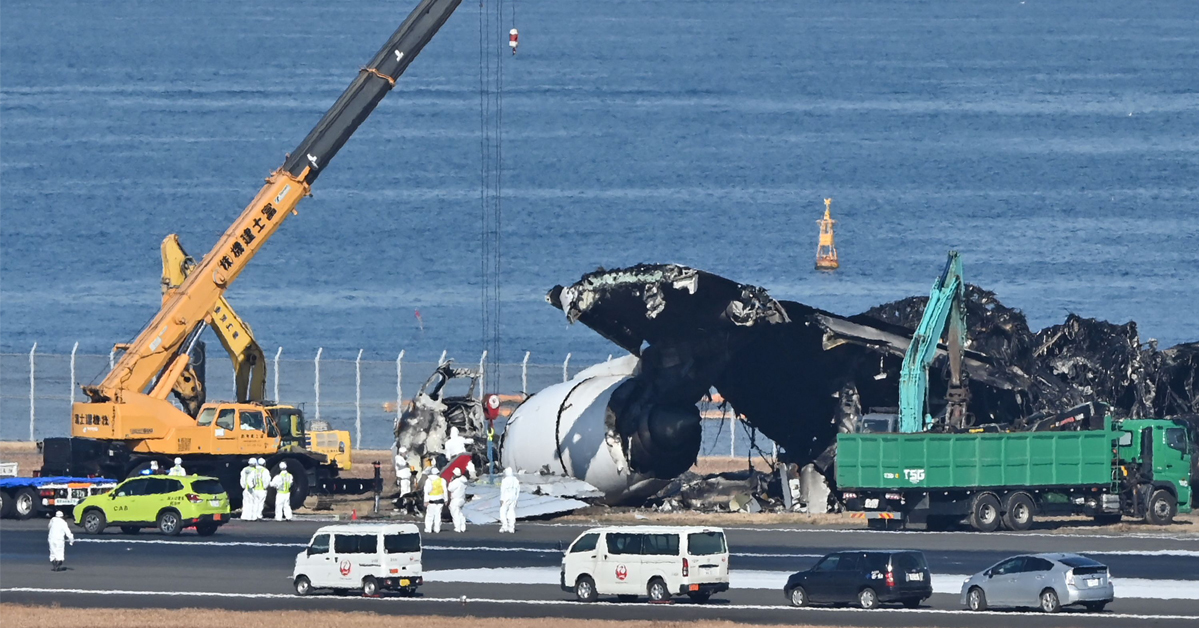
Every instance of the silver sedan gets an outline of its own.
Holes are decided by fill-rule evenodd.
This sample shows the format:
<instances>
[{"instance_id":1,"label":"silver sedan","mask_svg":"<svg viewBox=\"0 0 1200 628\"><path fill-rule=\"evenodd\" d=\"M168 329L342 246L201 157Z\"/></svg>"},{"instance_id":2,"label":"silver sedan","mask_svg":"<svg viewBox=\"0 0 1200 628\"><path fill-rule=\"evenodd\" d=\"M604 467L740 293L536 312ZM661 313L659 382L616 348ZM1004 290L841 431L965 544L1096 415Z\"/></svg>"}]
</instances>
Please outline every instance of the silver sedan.
<instances>
[{"instance_id":1,"label":"silver sedan","mask_svg":"<svg viewBox=\"0 0 1200 628\"><path fill-rule=\"evenodd\" d=\"M1113 600L1114 592L1107 566L1077 554L1047 553L1043 554L1017 556L1006 559L964 580L961 592L961 602L973 611L982 611L992 607L1035 607L1052 614L1064 606L1080 604L1092 612L1100 611Z\"/></svg>"}]
</instances>

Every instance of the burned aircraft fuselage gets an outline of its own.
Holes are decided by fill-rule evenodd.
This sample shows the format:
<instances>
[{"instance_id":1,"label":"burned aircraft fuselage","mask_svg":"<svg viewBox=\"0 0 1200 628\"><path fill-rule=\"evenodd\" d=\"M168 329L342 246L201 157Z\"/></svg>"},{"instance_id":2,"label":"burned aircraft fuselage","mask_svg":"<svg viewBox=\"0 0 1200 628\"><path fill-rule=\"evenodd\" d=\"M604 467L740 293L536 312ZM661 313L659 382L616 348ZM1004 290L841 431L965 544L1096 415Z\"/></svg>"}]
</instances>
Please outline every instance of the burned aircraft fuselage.
<instances>
[{"instance_id":1,"label":"burned aircraft fuselage","mask_svg":"<svg viewBox=\"0 0 1200 628\"><path fill-rule=\"evenodd\" d=\"M395 448L405 448L409 463L420 468L424 460L444 455L446 442L453 427L467 440L467 450L480 462L479 458L486 455L486 425L483 405L476 392L480 376L478 371L462 368L454 368L450 360L438 366L422 387L407 405L394 425ZM448 395L449 387L456 380L467 383L467 390L462 394Z\"/></svg>"}]
</instances>

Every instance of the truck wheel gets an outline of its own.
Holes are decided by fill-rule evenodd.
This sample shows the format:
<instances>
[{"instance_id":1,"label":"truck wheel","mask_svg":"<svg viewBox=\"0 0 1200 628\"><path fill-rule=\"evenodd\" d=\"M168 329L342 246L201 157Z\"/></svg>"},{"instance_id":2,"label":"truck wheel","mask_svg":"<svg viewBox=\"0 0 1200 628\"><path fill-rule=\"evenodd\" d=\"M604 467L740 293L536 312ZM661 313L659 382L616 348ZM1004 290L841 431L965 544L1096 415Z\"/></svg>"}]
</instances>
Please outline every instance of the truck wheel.
<instances>
[{"instance_id":1,"label":"truck wheel","mask_svg":"<svg viewBox=\"0 0 1200 628\"><path fill-rule=\"evenodd\" d=\"M302 509L310 491L307 469L297 460L291 460L288 465L290 472L294 464L298 471L292 472L293 478L293 483L290 494L291 510L297 510Z\"/></svg>"},{"instance_id":2,"label":"truck wheel","mask_svg":"<svg viewBox=\"0 0 1200 628\"><path fill-rule=\"evenodd\" d=\"M294 588L297 595L301 596L305 596L311 593L312 588L309 578L303 575L295 577L294 584Z\"/></svg>"},{"instance_id":3,"label":"truck wheel","mask_svg":"<svg viewBox=\"0 0 1200 628\"><path fill-rule=\"evenodd\" d=\"M366 576L362 581L361 589L363 597L375 597L378 593L378 584L376 580L373 576Z\"/></svg>"},{"instance_id":4,"label":"truck wheel","mask_svg":"<svg viewBox=\"0 0 1200 628\"><path fill-rule=\"evenodd\" d=\"M1175 498L1169 491L1161 489L1154 491L1149 501L1145 517L1145 521L1150 524L1159 525L1167 525L1171 523L1177 511L1177 506Z\"/></svg>"},{"instance_id":5,"label":"truck wheel","mask_svg":"<svg viewBox=\"0 0 1200 628\"><path fill-rule=\"evenodd\" d=\"M86 511L83 516L81 524L85 532L89 534L101 534L107 525L106 517L103 511L97 508L93 508Z\"/></svg>"},{"instance_id":6,"label":"truck wheel","mask_svg":"<svg viewBox=\"0 0 1200 628\"><path fill-rule=\"evenodd\" d=\"M579 577L575 585L574 591L577 598L580 602L594 602L597 598L597 592L594 581L591 577L585 575Z\"/></svg>"},{"instance_id":7,"label":"truck wheel","mask_svg":"<svg viewBox=\"0 0 1200 628\"><path fill-rule=\"evenodd\" d=\"M1000 509L1000 502L994 494L988 493L980 493L973 499L971 504L970 525L979 532L993 532L998 528L1001 522Z\"/></svg>"},{"instance_id":8,"label":"truck wheel","mask_svg":"<svg viewBox=\"0 0 1200 628\"><path fill-rule=\"evenodd\" d=\"M211 536L218 530L219 526L216 522L199 522L195 527L198 535L206 537Z\"/></svg>"},{"instance_id":9,"label":"truck wheel","mask_svg":"<svg viewBox=\"0 0 1200 628\"><path fill-rule=\"evenodd\" d=\"M1004 526L1009 530L1020 531L1028 530L1032 526L1034 519L1034 503L1032 498L1024 492L1016 492L1007 497L1003 519Z\"/></svg>"},{"instance_id":10,"label":"truck wheel","mask_svg":"<svg viewBox=\"0 0 1200 628\"><path fill-rule=\"evenodd\" d=\"M18 490L15 496L13 510L17 519L24 520L31 518L36 514L37 492L32 488L26 487Z\"/></svg>"},{"instance_id":11,"label":"truck wheel","mask_svg":"<svg viewBox=\"0 0 1200 628\"><path fill-rule=\"evenodd\" d=\"M0 518L12 518L13 502L12 495L0 489Z\"/></svg>"},{"instance_id":12,"label":"truck wheel","mask_svg":"<svg viewBox=\"0 0 1200 628\"><path fill-rule=\"evenodd\" d=\"M160 532L167 536L178 536L182 527L179 513L171 509L165 509L158 514L157 521L157 526Z\"/></svg>"}]
</instances>

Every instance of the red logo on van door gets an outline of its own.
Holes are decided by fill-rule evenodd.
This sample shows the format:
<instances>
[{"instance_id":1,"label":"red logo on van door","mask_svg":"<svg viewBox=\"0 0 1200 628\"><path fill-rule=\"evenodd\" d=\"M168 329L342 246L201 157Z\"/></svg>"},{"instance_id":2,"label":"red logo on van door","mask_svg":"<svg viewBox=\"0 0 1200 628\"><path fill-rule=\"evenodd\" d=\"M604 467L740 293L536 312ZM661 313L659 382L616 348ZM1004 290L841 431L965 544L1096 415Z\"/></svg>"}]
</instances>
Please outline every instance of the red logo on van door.
<instances>
[{"instance_id":1,"label":"red logo on van door","mask_svg":"<svg viewBox=\"0 0 1200 628\"><path fill-rule=\"evenodd\" d=\"M342 576L348 576L351 571L351 562L348 560L342 560L339 565L339 569Z\"/></svg>"},{"instance_id":2,"label":"red logo on van door","mask_svg":"<svg viewBox=\"0 0 1200 628\"><path fill-rule=\"evenodd\" d=\"M628 574L627 566L621 564L616 567L615 575L617 579L623 581L627 578Z\"/></svg>"}]
</instances>

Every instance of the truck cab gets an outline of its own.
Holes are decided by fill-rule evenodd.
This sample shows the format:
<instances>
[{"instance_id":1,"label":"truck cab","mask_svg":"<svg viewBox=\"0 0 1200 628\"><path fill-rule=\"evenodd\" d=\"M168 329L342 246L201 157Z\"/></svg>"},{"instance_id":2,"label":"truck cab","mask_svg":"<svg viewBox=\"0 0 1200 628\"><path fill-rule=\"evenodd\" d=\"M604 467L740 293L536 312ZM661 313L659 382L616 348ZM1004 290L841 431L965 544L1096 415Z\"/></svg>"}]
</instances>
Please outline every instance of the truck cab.
<instances>
[{"instance_id":1,"label":"truck cab","mask_svg":"<svg viewBox=\"0 0 1200 628\"><path fill-rule=\"evenodd\" d=\"M278 451L281 439L277 423L263 405L247 403L216 402L204 404L197 415L195 428L174 428L165 441L170 445L175 445L174 451L162 453L191 454L195 453L216 454L253 455L259 454L268 455Z\"/></svg>"},{"instance_id":2,"label":"truck cab","mask_svg":"<svg viewBox=\"0 0 1200 628\"><path fill-rule=\"evenodd\" d=\"M1121 462L1121 480L1123 484L1140 486L1145 495L1140 496L1146 510L1143 515L1149 518L1169 518L1176 512L1191 512L1192 488L1190 480L1197 445L1189 440L1186 429L1172 421L1160 419L1125 419L1115 425L1118 458ZM1169 506L1159 497L1160 492L1168 492L1174 503Z\"/></svg>"}]
</instances>

